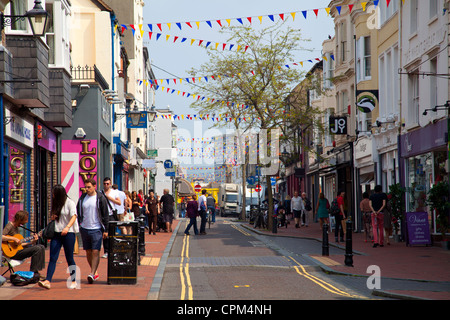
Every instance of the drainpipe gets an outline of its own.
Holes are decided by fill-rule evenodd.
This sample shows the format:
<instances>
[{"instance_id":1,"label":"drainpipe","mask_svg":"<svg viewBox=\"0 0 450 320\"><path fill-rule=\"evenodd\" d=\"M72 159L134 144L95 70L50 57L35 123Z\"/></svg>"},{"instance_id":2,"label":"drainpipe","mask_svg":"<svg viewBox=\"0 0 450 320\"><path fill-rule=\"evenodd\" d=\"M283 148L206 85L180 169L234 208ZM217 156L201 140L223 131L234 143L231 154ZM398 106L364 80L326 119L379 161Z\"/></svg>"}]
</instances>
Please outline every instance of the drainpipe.
<instances>
[{"instance_id":1,"label":"drainpipe","mask_svg":"<svg viewBox=\"0 0 450 320\"><path fill-rule=\"evenodd\" d=\"M114 43L115 43L114 39L115 35L114 30L115 29L116 17L115 15L112 11L110 15L111 23L111 41L112 49L111 47L112 57L112 74L111 76L112 90L115 90L115 76L114 78L115 72L115 58ZM115 128L115 105L113 102L112 107L112 133L114 132Z\"/></svg>"},{"instance_id":2,"label":"drainpipe","mask_svg":"<svg viewBox=\"0 0 450 320\"><path fill-rule=\"evenodd\" d=\"M0 158L0 205L5 205L5 177L4 154L4 105L3 94L0 93L0 153L1 151Z\"/></svg>"}]
</instances>

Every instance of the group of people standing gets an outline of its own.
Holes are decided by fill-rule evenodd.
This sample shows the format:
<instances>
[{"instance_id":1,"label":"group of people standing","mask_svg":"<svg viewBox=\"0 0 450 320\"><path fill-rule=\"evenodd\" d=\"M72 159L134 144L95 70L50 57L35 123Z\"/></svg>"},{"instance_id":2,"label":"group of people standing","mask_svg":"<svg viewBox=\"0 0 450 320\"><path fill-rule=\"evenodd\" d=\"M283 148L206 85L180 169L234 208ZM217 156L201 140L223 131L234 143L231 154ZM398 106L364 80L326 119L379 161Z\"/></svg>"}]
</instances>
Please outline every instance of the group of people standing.
<instances>
[{"instance_id":1,"label":"group of people standing","mask_svg":"<svg viewBox=\"0 0 450 320\"><path fill-rule=\"evenodd\" d=\"M202 190L202 194L197 198L196 194L192 196L187 200L186 207L186 215L190 220L184 232L187 235L191 234L189 232L192 226L193 227L195 235L206 235L205 228L206 230L207 214L207 210L210 209L212 216L212 223L216 222L215 221L215 200L210 193L207 198L206 194L207 192L206 190ZM197 223L197 217L201 217L200 230L198 230Z\"/></svg>"},{"instance_id":2,"label":"group of people standing","mask_svg":"<svg viewBox=\"0 0 450 320\"><path fill-rule=\"evenodd\" d=\"M387 233L386 242L389 246L389 236L392 231L392 227L387 195L382 190L382 185L376 185L372 196L367 192L363 192L363 199L360 203L360 207L362 215L366 239L365 241L372 240L374 249L379 246L383 248L385 238L384 234ZM323 223L329 224L329 216L332 215L335 220L335 242L344 241L345 227L347 216L347 211L345 205L345 191L339 191L335 200L338 209L336 213L333 213L333 209L329 202L325 197L323 193L320 193L315 212L320 220L320 226L322 230Z\"/></svg>"},{"instance_id":3,"label":"group of people standing","mask_svg":"<svg viewBox=\"0 0 450 320\"><path fill-rule=\"evenodd\" d=\"M79 232L90 270L87 280L91 284L98 280L99 276L97 271L100 261L100 252L103 243L104 253L103 258L107 258L109 250L108 231L108 225L110 221L132 221L143 213L147 216L149 225L149 233L155 234L158 214L162 213L166 233L172 230L172 222L174 215L174 207L175 201L168 189L164 189L164 194L159 200L151 189L148 198L144 196L142 191L136 192L122 191L118 189L117 185L112 185L110 177L106 177L103 181L103 190L97 190L97 183L95 179L89 178L85 180L84 192L76 203L67 194L64 186L57 184L52 188L52 201L50 215L50 219L55 221L54 235L50 242L50 258L45 279L39 275L41 279L38 283L41 288L51 289L51 283L62 246L69 267L72 284L68 287L72 289L77 288L76 277L76 264L73 256L77 236ZM45 247L37 243L39 237L35 233L34 240L16 253L11 259L22 260L31 257L31 263L30 270L36 273L45 268ZM2 237L2 242L11 241L20 244L19 240L13 236L19 233L19 228L24 226L28 221L28 212L22 210L16 213L14 219L5 226ZM120 227L122 234L129 234L131 227Z\"/></svg>"}]
</instances>

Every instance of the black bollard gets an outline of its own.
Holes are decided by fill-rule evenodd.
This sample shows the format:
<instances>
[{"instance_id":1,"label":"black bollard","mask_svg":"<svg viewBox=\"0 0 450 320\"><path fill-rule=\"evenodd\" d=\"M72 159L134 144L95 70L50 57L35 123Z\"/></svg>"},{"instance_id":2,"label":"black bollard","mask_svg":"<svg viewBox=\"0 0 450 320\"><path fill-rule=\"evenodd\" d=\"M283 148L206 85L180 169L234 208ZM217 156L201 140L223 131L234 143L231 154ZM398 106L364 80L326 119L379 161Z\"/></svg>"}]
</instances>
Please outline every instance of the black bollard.
<instances>
[{"instance_id":1,"label":"black bollard","mask_svg":"<svg viewBox=\"0 0 450 320\"><path fill-rule=\"evenodd\" d=\"M349 218L346 223L346 246L345 261L345 265L348 266L353 267L353 262L352 243L352 222L351 218Z\"/></svg>"},{"instance_id":2,"label":"black bollard","mask_svg":"<svg viewBox=\"0 0 450 320\"><path fill-rule=\"evenodd\" d=\"M278 224L277 219L277 217L274 213L273 218L272 234L273 233L277 233Z\"/></svg>"},{"instance_id":3,"label":"black bollard","mask_svg":"<svg viewBox=\"0 0 450 320\"><path fill-rule=\"evenodd\" d=\"M322 256L329 256L329 250L328 233L328 224L323 224L323 234L322 251Z\"/></svg>"},{"instance_id":4,"label":"black bollard","mask_svg":"<svg viewBox=\"0 0 450 320\"><path fill-rule=\"evenodd\" d=\"M141 213L136 220L139 222L138 233L138 240L139 238L138 245L138 254L139 256L138 262L139 266L140 264L141 257L145 256L145 219L143 214Z\"/></svg>"}]
</instances>

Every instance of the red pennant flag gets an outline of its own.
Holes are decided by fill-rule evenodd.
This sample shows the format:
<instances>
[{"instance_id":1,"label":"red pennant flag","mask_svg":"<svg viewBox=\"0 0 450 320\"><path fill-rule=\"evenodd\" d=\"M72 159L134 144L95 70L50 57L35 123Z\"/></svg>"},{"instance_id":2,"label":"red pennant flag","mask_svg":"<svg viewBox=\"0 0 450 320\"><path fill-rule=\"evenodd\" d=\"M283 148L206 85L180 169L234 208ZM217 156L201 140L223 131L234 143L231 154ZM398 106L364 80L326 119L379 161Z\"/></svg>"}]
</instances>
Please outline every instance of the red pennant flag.
<instances>
[{"instance_id":1,"label":"red pennant flag","mask_svg":"<svg viewBox=\"0 0 450 320\"><path fill-rule=\"evenodd\" d=\"M158 25L157 23L157 25L161 32L162 30L160 22Z\"/></svg>"},{"instance_id":2,"label":"red pennant flag","mask_svg":"<svg viewBox=\"0 0 450 320\"><path fill-rule=\"evenodd\" d=\"M215 80L215 78L212 74L211 78L214 80Z\"/></svg>"},{"instance_id":3,"label":"red pennant flag","mask_svg":"<svg viewBox=\"0 0 450 320\"><path fill-rule=\"evenodd\" d=\"M391 0L386 0L387 4L387 6L388 8Z\"/></svg>"},{"instance_id":4,"label":"red pennant flag","mask_svg":"<svg viewBox=\"0 0 450 320\"><path fill-rule=\"evenodd\" d=\"M252 22L252 19L253 18L249 17L247 19L251 25Z\"/></svg>"},{"instance_id":5,"label":"red pennant flag","mask_svg":"<svg viewBox=\"0 0 450 320\"><path fill-rule=\"evenodd\" d=\"M219 20L215 21L220 25L221 28L222 26L221 21Z\"/></svg>"},{"instance_id":6,"label":"red pennant flag","mask_svg":"<svg viewBox=\"0 0 450 320\"><path fill-rule=\"evenodd\" d=\"M279 14L280 18L284 21L284 14Z\"/></svg>"},{"instance_id":7,"label":"red pennant flag","mask_svg":"<svg viewBox=\"0 0 450 320\"><path fill-rule=\"evenodd\" d=\"M353 4L349 4L349 6L348 4L349 10L351 14L353 8Z\"/></svg>"},{"instance_id":8,"label":"red pennant flag","mask_svg":"<svg viewBox=\"0 0 450 320\"><path fill-rule=\"evenodd\" d=\"M151 41L152 35L154 33L150 32L149 32L149 38Z\"/></svg>"},{"instance_id":9,"label":"red pennant flag","mask_svg":"<svg viewBox=\"0 0 450 320\"><path fill-rule=\"evenodd\" d=\"M192 28L192 26L190 22L186 22L187 25L191 28Z\"/></svg>"},{"instance_id":10,"label":"red pennant flag","mask_svg":"<svg viewBox=\"0 0 450 320\"><path fill-rule=\"evenodd\" d=\"M204 40L199 40L199 47L201 45Z\"/></svg>"},{"instance_id":11,"label":"red pennant flag","mask_svg":"<svg viewBox=\"0 0 450 320\"><path fill-rule=\"evenodd\" d=\"M318 14L318 11L320 10L317 9L315 9L313 10L317 18Z\"/></svg>"},{"instance_id":12,"label":"red pennant flag","mask_svg":"<svg viewBox=\"0 0 450 320\"><path fill-rule=\"evenodd\" d=\"M174 36L174 41L173 42L175 43L177 41L178 37L179 36Z\"/></svg>"},{"instance_id":13,"label":"red pennant flag","mask_svg":"<svg viewBox=\"0 0 450 320\"><path fill-rule=\"evenodd\" d=\"M192 78L192 80L195 84L195 78Z\"/></svg>"},{"instance_id":14,"label":"red pennant flag","mask_svg":"<svg viewBox=\"0 0 450 320\"><path fill-rule=\"evenodd\" d=\"M224 51L227 44L225 42L223 45L223 49Z\"/></svg>"}]
</instances>

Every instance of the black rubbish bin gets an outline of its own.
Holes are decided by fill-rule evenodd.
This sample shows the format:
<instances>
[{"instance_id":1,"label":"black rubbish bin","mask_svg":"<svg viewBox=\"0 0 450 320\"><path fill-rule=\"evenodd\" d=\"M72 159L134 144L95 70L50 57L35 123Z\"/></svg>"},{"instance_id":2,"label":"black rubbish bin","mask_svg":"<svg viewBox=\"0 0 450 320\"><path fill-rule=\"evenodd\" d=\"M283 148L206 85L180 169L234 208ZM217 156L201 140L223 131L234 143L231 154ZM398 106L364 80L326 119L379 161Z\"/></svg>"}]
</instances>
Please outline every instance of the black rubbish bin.
<instances>
[{"instance_id":1,"label":"black rubbish bin","mask_svg":"<svg viewBox=\"0 0 450 320\"><path fill-rule=\"evenodd\" d=\"M124 222L110 221L108 227L109 254L108 255L108 284L137 284L138 251L138 222ZM123 234L124 227L128 230L127 234Z\"/></svg>"}]
</instances>

